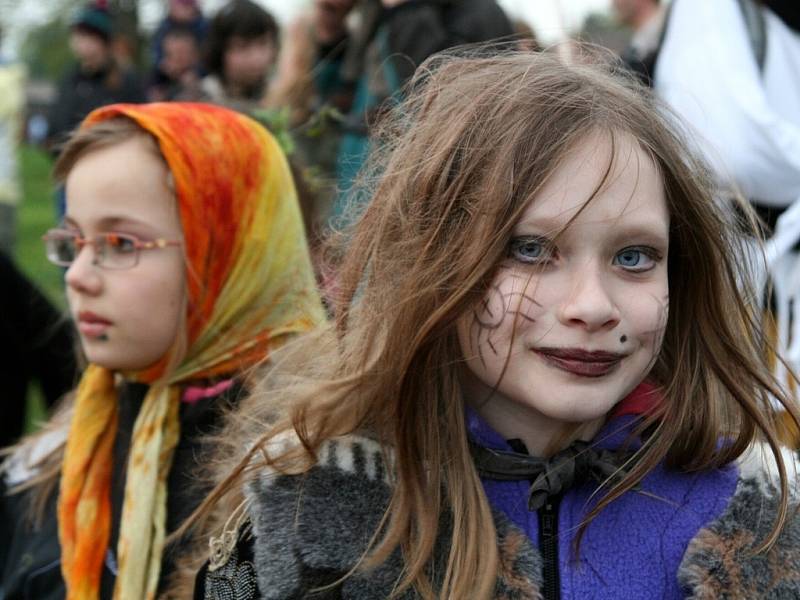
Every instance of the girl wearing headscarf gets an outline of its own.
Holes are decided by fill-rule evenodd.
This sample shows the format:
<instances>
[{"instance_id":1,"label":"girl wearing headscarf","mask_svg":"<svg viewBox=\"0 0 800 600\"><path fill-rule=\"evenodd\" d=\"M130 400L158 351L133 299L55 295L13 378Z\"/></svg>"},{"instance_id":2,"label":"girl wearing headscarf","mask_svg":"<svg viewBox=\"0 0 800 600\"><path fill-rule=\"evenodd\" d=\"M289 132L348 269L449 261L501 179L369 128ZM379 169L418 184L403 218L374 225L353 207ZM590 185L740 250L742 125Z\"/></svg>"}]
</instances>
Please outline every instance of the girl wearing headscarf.
<instances>
[{"instance_id":1,"label":"girl wearing headscarf","mask_svg":"<svg viewBox=\"0 0 800 600\"><path fill-rule=\"evenodd\" d=\"M114 105L92 112L72 137L55 167L56 177L66 184L67 209L63 225L44 235L50 260L65 267L69 305L88 365L76 390L45 427L13 448L3 467L0 526L4 541L0 556L3 592L8 597L137 600L156 597L170 573L181 543L165 544L166 538L198 504L206 490L194 484L196 469L208 461L208 435L216 430L224 410L232 408L246 383L245 372L268 360L275 349L323 320L292 180L284 157L271 135L249 118L212 105L174 104Z\"/></svg>"}]
</instances>

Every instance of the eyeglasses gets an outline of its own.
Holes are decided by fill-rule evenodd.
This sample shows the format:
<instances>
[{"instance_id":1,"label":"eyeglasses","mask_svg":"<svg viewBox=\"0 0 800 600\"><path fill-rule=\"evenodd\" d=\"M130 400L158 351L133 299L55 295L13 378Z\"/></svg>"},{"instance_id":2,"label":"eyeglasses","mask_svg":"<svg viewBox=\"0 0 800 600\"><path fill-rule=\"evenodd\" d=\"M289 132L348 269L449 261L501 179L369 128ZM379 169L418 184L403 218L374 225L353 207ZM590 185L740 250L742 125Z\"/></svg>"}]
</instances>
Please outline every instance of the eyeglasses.
<instances>
[{"instance_id":1,"label":"eyeglasses","mask_svg":"<svg viewBox=\"0 0 800 600\"><path fill-rule=\"evenodd\" d=\"M134 267L139 263L140 250L161 249L171 246L180 246L182 242L175 240L158 239L150 241L143 241L133 235L110 232L97 235L90 239L82 237L76 232L65 229L51 229L43 237L45 244L47 257L50 262L59 266L68 267L75 261L83 247L87 245L93 246L95 255L93 264L108 269L128 269Z\"/></svg>"}]
</instances>

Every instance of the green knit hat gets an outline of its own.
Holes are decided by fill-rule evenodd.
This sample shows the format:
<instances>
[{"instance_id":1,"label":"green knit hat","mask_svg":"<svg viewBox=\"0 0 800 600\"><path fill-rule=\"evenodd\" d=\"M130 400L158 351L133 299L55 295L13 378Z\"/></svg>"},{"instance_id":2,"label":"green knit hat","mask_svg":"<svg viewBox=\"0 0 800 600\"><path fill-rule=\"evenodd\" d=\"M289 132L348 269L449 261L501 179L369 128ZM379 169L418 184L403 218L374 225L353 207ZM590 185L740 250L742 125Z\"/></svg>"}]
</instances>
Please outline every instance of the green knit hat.
<instances>
[{"instance_id":1,"label":"green knit hat","mask_svg":"<svg viewBox=\"0 0 800 600\"><path fill-rule=\"evenodd\" d=\"M75 29L99 36L106 42L110 41L112 34L112 19L104 2L92 2L87 5L78 11L70 26Z\"/></svg>"}]
</instances>

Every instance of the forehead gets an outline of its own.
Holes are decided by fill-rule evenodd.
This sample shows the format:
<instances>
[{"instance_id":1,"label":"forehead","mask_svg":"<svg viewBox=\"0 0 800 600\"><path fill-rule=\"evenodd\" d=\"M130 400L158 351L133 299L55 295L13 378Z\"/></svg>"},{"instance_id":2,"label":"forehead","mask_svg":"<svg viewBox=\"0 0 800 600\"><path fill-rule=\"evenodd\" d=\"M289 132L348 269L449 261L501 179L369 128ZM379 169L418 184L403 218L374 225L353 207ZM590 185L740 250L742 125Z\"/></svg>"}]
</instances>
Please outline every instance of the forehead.
<instances>
[{"instance_id":1,"label":"forehead","mask_svg":"<svg viewBox=\"0 0 800 600\"><path fill-rule=\"evenodd\" d=\"M172 234L181 230L174 197L168 185L169 172L163 159L157 154L152 141L145 137L138 135L119 143L90 151L77 161L66 178L66 193L67 217L82 227L92 228L102 221L110 219L138 221L150 225L157 233Z\"/></svg>"},{"instance_id":2,"label":"forehead","mask_svg":"<svg viewBox=\"0 0 800 600\"><path fill-rule=\"evenodd\" d=\"M167 34L163 43L165 47L169 46L172 48L189 48L193 49L197 47L197 40L191 34L182 32L183 33L177 33Z\"/></svg>"},{"instance_id":3,"label":"forehead","mask_svg":"<svg viewBox=\"0 0 800 600\"><path fill-rule=\"evenodd\" d=\"M271 36L266 32L253 36L245 36L237 34L232 35L228 40L227 45L227 49L239 49L248 48L256 46L267 46L273 43Z\"/></svg>"},{"instance_id":4,"label":"forehead","mask_svg":"<svg viewBox=\"0 0 800 600\"><path fill-rule=\"evenodd\" d=\"M535 224L538 228L557 232L568 226L572 229L609 227L616 225L638 225L666 235L669 228L669 216L661 174L652 159L630 135L622 133L595 133L581 140L564 158L526 208L520 220L520 225Z\"/></svg>"}]
</instances>

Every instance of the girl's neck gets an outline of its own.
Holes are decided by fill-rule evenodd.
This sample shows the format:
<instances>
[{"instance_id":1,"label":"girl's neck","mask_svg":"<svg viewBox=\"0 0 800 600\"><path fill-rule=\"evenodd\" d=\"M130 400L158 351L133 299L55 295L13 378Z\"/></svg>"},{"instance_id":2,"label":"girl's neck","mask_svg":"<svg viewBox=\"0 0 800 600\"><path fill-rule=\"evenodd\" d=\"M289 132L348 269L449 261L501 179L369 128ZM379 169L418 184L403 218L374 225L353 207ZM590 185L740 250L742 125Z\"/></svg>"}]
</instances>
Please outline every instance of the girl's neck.
<instances>
[{"instance_id":1,"label":"girl's neck","mask_svg":"<svg viewBox=\"0 0 800 600\"><path fill-rule=\"evenodd\" d=\"M477 413L498 433L506 440L518 439L523 442L529 454L533 456L548 457L567 447L576 440L591 441L605 422L605 417L582 423L567 423L551 419L532 408L520 404L492 398L478 406L472 405Z\"/></svg>"}]
</instances>

